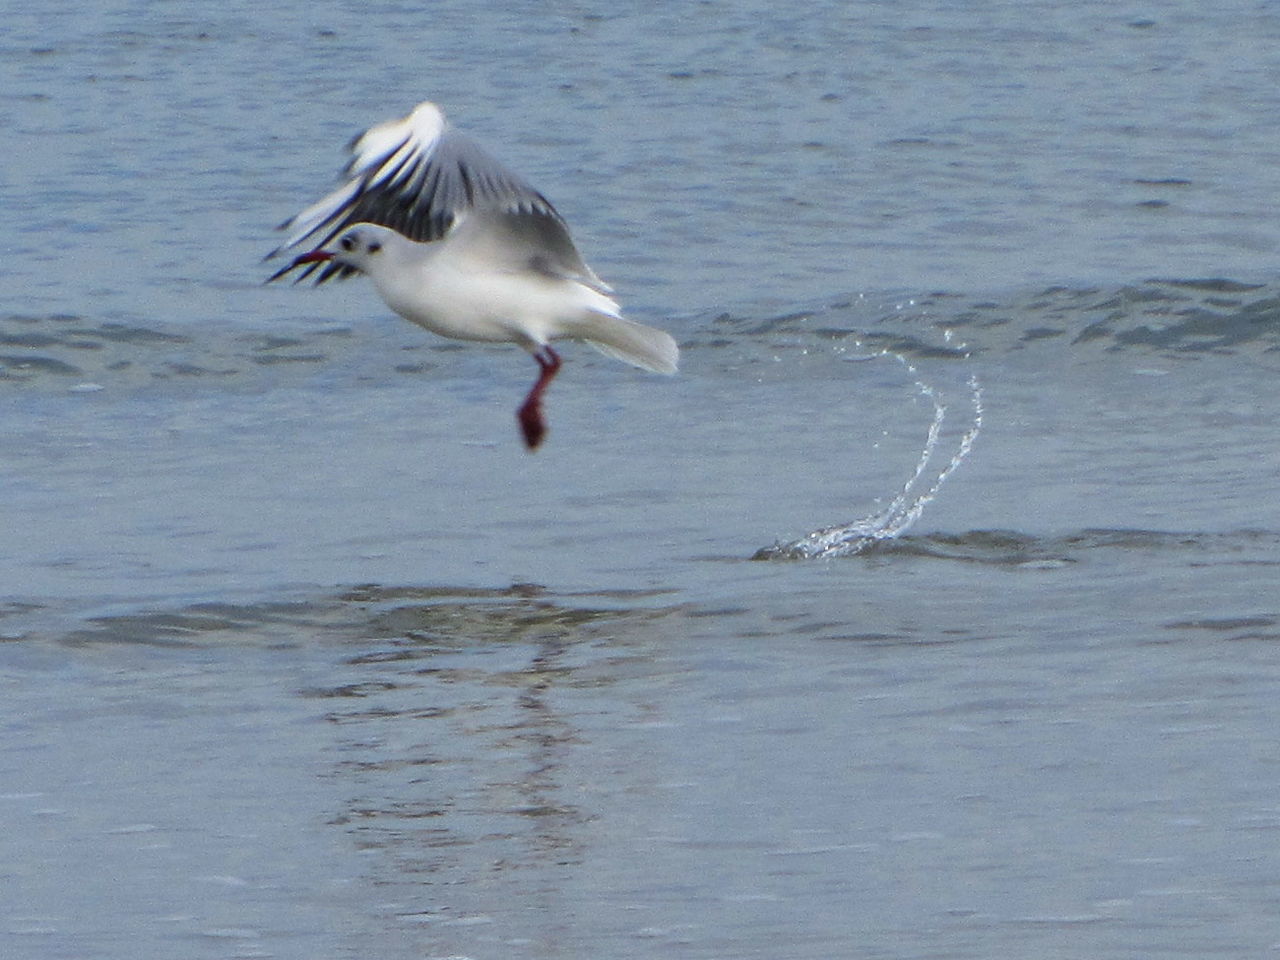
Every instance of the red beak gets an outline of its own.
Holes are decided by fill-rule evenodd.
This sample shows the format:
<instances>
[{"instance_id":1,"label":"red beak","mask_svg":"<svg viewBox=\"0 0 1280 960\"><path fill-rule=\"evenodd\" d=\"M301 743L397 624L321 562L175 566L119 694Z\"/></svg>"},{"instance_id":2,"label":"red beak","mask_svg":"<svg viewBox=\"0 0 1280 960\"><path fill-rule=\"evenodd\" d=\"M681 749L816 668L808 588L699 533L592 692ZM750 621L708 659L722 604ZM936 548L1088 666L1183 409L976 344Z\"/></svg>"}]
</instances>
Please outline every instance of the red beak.
<instances>
[{"instance_id":1,"label":"red beak","mask_svg":"<svg viewBox=\"0 0 1280 960\"><path fill-rule=\"evenodd\" d=\"M318 262L326 262L334 259L334 254L323 250L316 250L311 252L301 255L295 259L294 265Z\"/></svg>"}]
</instances>

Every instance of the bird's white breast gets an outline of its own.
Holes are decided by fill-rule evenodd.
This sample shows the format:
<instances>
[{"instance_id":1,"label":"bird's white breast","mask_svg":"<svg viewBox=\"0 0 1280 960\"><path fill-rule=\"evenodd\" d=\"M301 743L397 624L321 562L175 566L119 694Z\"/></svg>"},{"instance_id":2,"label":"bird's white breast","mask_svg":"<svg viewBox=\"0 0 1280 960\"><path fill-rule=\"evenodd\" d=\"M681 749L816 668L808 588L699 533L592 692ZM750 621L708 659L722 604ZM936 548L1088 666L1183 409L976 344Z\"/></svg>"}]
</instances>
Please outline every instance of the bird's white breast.
<instances>
[{"instance_id":1,"label":"bird's white breast","mask_svg":"<svg viewBox=\"0 0 1280 960\"><path fill-rule=\"evenodd\" d=\"M617 308L612 300L572 280L547 276L531 271L498 268L445 240L432 244L414 245L398 267L391 259L371 276L382 299L401 316L439 335L462 340L518 343L531 350L557 337L574 334L591 312L615 313Z\"/></svg>"}]
</instances>

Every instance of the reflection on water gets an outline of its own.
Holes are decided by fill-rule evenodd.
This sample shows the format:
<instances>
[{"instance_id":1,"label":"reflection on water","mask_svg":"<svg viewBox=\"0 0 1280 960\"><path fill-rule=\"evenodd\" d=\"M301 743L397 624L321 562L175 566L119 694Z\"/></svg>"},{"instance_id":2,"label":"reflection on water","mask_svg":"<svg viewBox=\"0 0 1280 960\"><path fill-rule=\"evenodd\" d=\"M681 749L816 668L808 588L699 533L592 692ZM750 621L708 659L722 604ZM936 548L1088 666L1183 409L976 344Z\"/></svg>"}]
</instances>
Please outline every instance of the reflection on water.
<instances>
[{"instance_id":1,"label":"reflection on water","mask_svg":"<svg viewBox=\"0 0 1280 960\"><path fill-rule=\"evenodd\" d=\"M367 619L359 637L347 642L332 682L303 692L325 703L324 718L336 728L332 777L345 802L331 822L345 831L356 849L370 855L368 881L382 891L384 913L400 922L424 923L435 956L472 948L498 916L492 936L502 940L531 938L551 949L568 917L558 892L565 877L591 855L589 823L603 813L582 785L583 771L574 758L596 735L596 717L614 710L619 686L653 671L651 653L670 610L646 605L661 598L651 593L555 598L528 584L484 596L476 590L463 597L436 590L361 588L343 597Z\"/></svg>"},{"instance_id":2,"label":"reflection on water","mask_svg":"<svg viewBox=\"0 0 1280 960\"><path fill-rule=\"evenodd\" d=\"M561 872L573 869L588 853L589 823L601 814L574 753L597 736L600 719L618 711L618 688L660 671L651 654L676 610L664 605L661 591L622 591L557 597L532 584L498 590L364 586L308 604L196 605L185 610L101 617L62 641L76 645L121 643L172 646L323 644L336 655L321 682L297 690L299 696L316 704L333 731L328 778L339 803L327 821L344 832L362 860L387 916L431 924L433 931L467 927L500 910L506 896L523 896L522 914L504 920L502 936L545 935L557 912L542 902Z\"/></svg>"},{"instance_id":3,"label":"reflection on water","mask_svg":"<svg viewBox=\"0 0 1280 960\"><path fill-rule=\"evenodd\" d=\"M484 940L492 918L502 917L491 936L551 944L568 917L557 892L592 853L593 823L603 814L594 778L605 773L580 763L580 751L612 750L620 716L643 719L651 708L636 699L636 691L669 670L654 653L682 617L663 591L643 590L554 595L534 584L498 589L362 586L308 600L251 604L197 603L184 608L103 615L49 639L84 653L111 656L130 651L196 663L266 655L277 673L292 659L314 680L290 691L314 722L328 729L322 753L297 759L316 770L330 805L323 822L341 834L383 921L420 930L430 956L461 954ZM137 679L137 696L147 701L146 670ZM237 751L247 751L233 727L226 732ZM272 735L294 740L287 725L277 725Z\"/></svg>"},{"instance_id":4,"label":"reflection on water","mask_svg":"<svg viewBox=\"0 0 1280 960\"><path fill-rule=\"evenodd\" d=\"M96 617L73 632L29 633L6 649L97 667L109 690L61 696L39 710L56 710L74 743L91 724L96 761L71 765L79 792L57 793L44 772L10 790L18 825L37 823L53 808L109 812L105 827L79 827L90 852L139 823L151 824L128 851L164 850L169 898L186 903L209 873L233 891L212 908L166 922L193 944L234 929L244 956L281 953L273 939L310 908L351 926L350 955L420 956L753 955L751 946L786 935L804 957L834 956L854 936L876 943L983 942L1089 918L1101 937L1158 910L1131 893L1188 872L1163 826L1181 803L1208 804L1225 778L1188 786L1176 772L1236 750L1236 727L1200 723L1222 692L1263 685L1279 618L1243 595L1211 606L1193 597L1141 609L1150 652L1140 656L1097 599L1135 559L1169 577L1210 566L1274 563L1276 535L1253 531L1219 534L1097 529L1044 537L999 531L901 536L838 564L759 565L739 560L700 561L726 579L773 583L769 604L746 603L747 586L693 603L687 591L559 592L524 583L498 589L371 585L265 603L200 603ZM1177 840L1220 869L1250 838L1234 826L1226 833L1186 827ZM60 942L81 946L71 914L28 906L22 915ZM165 895L144 885L123 916L147 922ZM1112 893L1057 897L1043 883L1049 874ZM1264 789L1237 800L1230 825L1264 814ZM1115 757L1095 745L1118 724L1130 731ZM905 933L884 917L922 917L933 934ZM1027 884L1025 833L1044 850ZM38 750L51 725L17 731ZM893 871L930 883L883 885ZM241 809L256 811L250 833L238 825ZM1125 821L1123 856L1109 826ZM1230 659L1213 652L1220 641L1235 641ZM920 588L932 592L927 607L910 602ZM157 737L168 767L151 761ZM302 861L315 875L288 875Z\"/></svg>"}]
</instances>

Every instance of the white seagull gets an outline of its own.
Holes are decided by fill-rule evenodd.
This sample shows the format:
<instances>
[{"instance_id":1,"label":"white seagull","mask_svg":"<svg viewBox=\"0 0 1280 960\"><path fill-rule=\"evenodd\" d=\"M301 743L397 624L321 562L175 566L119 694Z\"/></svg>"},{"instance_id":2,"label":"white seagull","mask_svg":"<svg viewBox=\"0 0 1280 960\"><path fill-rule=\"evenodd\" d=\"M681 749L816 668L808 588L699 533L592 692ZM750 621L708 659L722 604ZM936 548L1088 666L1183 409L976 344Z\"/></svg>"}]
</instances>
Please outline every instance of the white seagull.
<instances>
[{"instance_id":1,"label":"white seagull","mask_svg":"<svg viewBox=\"0 0 1280 960\"><path fill-rule=\"evenodd\" d=\"M273 281L300 267L299 281L315 273L316 284L361 273L368 275L382 299L394 312L438 335L464 340L517 343L532 355L541 370L517 414L527 448L536 449L546 433L540 398L562 363L550 341L562 338L581 339L619 360L659 373L675 373L679 347L668 333L624 319L610 290L581 258L560 215L543 195L495 160L473 140L450 129L437 105L424 101L405 118L376 125L352 141L344 185L279 226L291 233L267 259L299 246L311 248L268 279Z\"/></svg>"}]
</instances>

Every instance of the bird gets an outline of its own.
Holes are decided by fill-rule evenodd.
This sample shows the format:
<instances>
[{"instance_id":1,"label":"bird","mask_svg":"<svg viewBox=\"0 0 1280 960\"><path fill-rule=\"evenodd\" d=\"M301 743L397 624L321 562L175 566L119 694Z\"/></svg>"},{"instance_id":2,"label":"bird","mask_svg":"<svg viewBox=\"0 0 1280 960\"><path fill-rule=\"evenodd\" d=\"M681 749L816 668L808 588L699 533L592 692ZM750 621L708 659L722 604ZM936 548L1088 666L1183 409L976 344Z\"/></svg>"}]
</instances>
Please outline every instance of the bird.
<instances>
[{"instance_id":1,"label":"bird","mask_svg":"<svg viewBox=\"0 0 1280 960\"><path fill-rule=\"evenodd\" d=\"M367 276L386 305L402 317L440 336L462 340L518 344L535 359L539 375L516 412L526 449L537 450L548 432L541 405L544 392L563 364L551 341L562 339L582 340L613 358L656 373L675 374L679 358L678 344L667 332L624 318L609 286L599 279L576 249L566 223L547 198L489 154L476 140L454 129L436 103L424 101L403 118L374 125L351 141L340 187L279 225L287 238L264 259L306 249L269 277L267 283L295 272L294 282L312 278L317 285L335 277Z\"/></svg>"}]
</instances>

